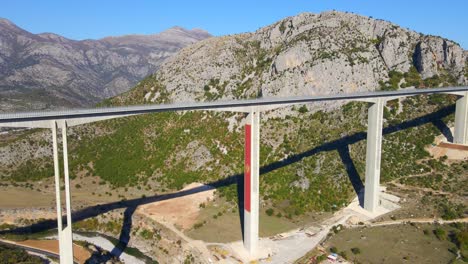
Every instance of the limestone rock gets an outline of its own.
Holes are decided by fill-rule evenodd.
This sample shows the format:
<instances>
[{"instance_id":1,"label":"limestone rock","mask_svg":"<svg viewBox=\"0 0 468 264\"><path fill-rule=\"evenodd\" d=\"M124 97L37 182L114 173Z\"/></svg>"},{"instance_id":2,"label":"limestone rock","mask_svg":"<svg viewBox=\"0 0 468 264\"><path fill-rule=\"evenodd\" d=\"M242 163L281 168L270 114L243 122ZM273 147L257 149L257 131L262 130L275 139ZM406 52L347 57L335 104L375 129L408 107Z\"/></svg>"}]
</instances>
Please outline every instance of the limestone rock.
<instances>
[{"instance_id":1,"label":"limestone rock","mask_svg":"<svg viewBox=\"0 0 468 264\"><path fill-rule=\"evenodd\" d=\"M460 82L466 82L463 77L463 72L465 65L466 58L466 53L460 46L453 42L441 38L429 36L430 37L423 37L421 41L416 44L414 56L414 62L416 67L421 74L423 78L428 78L441 73L441 71L452 71L456 77L457 75Z\"/></svg>"},{"instance_id":2,"label":"limestone rock","mask_svg":"<svg viewBox=\"0 0 468 264\"><path fill-rule=\"evenodd\" d=\"M293 17L289 17L251 33L216 37L201 41L183 49L176 55L163 63L159 70L148 78L161 87L160 93L167 93L168 101L177 102L225 100L264 97L278 97L333 94L372 91L380 89L379 82L388 80L390 71L408 72L411 67L416 67L423 79L439 74L449 75L460 84L467 84L464 71L467 55L460 46L453 42L437 37L427 36L398 26L389 22L353 14L332 11L319 14L303 13ZM139 91L150 87L137 86L132 92L119 97L119 103L124 104L129 101L140 103L147 102ZM321 108L330 109L339 106L340 102L311 104L309 110ZM277 116L292 114L288 109L277 112Z\"/></svg>"}]
</instances>

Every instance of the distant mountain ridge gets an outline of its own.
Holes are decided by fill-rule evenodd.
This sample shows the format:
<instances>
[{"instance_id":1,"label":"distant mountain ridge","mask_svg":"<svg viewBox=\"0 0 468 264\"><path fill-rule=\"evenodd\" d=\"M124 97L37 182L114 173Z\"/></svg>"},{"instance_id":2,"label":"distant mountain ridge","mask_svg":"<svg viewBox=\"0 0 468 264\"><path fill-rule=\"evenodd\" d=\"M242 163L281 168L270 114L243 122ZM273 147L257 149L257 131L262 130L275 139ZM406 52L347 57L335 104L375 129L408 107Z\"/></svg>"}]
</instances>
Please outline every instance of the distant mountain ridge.
<instances>
[{"instance_id":1,"label":"distant mountain ridge","mask_svg":"<svg viewBox=\"0 0 468 264\"><path fill-rule=\"evenodd\" d=\"M96 103L106 98L114 96L128 90L146 76L157 70L162 62L182 48L198 41L211 37L209 33L200 29L189 30L179 27L173 27L158 34L146 35L128 35L102 38L98 40L72 40L53 33L47 33L33 34L20 28L7 19L0 19L0 111L43 109L88 106Z\"/></svg>"}]
</instances>

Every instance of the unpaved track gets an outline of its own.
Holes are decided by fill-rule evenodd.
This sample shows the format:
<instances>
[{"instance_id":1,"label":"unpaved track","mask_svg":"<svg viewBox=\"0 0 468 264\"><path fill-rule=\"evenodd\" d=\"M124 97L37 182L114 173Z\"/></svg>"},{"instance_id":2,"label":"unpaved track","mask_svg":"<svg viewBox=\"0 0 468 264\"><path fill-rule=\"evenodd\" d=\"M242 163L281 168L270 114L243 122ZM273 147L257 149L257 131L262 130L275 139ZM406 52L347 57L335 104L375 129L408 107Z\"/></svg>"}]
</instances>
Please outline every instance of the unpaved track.
<instances>
[{"instance_id":1,"label":"unpaved track","mask_svg":"<svg viewBox=\"0 0 468 264\"><path fill-rule=\"evenodd\" d=\"M406 185L395 182L392 182L392 184L399 188L399 189L404 190L416 191L429 192L433 194L439 195L443 195L451 197L455 195L454 193L441 191L439 190L435 190L430 188L413 186Z\"/></svg>"},{"instance_id":2,"label":"unpaved track","mask_svg":"<svg viewBox=\"0 0 468 264\"><path fill-rule=\"evenodd\" d=\"M441 224L462 223L468 223L468 218L462 218L450 220L437 219L429 218L406 218L408 219L403 219L387 221L378 222L370 223L366 224L366 226L372 226L370 227L378 226L382 226L395 225L409 223L434 223ZM349 227L363 226L361 225L353 225Z\"/></svg>"},{"instance_id":3,"label":"unpaved track","mask_svg":"<svg viewBox=\"0 0 468 264\"><path fill-rule=\"evenodd\" d=\"M204 242L200 240L196 240L192 239L184 234L184 233L176 228L173 224L165 222L158 222L163 225L170 230L175 233L184 240L191 246L201 252L206 261L210 262L211 263L212 261L211 254L207 247L207 243Z\"/></svg>"}]
</instances>

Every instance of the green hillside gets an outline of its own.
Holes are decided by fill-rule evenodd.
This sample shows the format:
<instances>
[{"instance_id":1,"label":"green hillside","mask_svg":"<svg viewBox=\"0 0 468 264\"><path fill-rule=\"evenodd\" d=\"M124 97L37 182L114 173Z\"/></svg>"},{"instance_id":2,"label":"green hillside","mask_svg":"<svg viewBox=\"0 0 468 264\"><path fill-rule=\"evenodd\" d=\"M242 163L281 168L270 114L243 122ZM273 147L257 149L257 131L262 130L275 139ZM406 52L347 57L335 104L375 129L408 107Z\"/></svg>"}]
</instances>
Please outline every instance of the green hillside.
<instances>
[{"instance_id":1,"label":"green hillside","mask_svg":"<svg viewBox=\"0 0 468 264\"><path fill-rule=\"evenodd\" d=\"M71 177L83 172L86 176L96 175L116 188L120 187L137 186L144 188L150 183L158 183L158 192L181 189L185 185L192 182L202 182L219 187L220 194L232 202L238 202L236 180L243 170L243 135L241 129L229 131L227 118L234 114L206 112L189 112L185 113L162 113L105 121L71 129L70 146ZM331 211L346 205L355 194L350 178L357 177L364 178L365 164L365 137L367 117L367 103L349 103L334 111L310 113L297 106L297 115L261 121L261 163L262 167L261 186L261 196L268 204L290 217L312 211ZM454 96L439 95L415 97L404 100L400 110L398 102L389 102L385 111L385 118L382 160L382 182L434 169L446 174L452 169L448 166L440 166L441 162L420 163L416 161L429 157L424 147L433 142L435 136L441 133L431 121L440 120L449 124L453 119ZM12 173L11 177L20 181L26 179L38 179L37 175L50 176L52 170L51 163L38 171L32 160ZM205 150L206 157L193 155L201 148ZM271 142L281 142L275 149ZM220 149L219 144L227 148L225 153ZM238 121L242 118L240 114L235 116ZM297 184L306 181L306 185Z\"/></svg>"}]
</instances>

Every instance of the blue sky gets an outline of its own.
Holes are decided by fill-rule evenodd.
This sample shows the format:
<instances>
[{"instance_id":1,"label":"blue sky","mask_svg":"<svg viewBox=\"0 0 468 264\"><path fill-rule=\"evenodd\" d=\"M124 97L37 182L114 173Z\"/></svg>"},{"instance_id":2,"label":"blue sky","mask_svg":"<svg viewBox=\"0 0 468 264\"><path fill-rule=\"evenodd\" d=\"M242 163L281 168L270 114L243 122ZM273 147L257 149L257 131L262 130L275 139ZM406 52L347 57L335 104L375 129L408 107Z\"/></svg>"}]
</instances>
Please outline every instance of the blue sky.
<instances>
[{"instance_id":1,"label":"blue sky","mask_svg":"<svg viewBox=\"0 0 468 264\"><path fill-rule=\"evenodd\" d=\"M51 32L56 33L72 39L94 39L112 35L121 35L134 33L145 34L157 33L165 29L176 25L188 28L202 28L215 35L231 34L256 30L260 27L270 24L287 16L291 16L303 12L311 12L318 13L322 11L335 9L341 11L346 11L388 20L400 25L423 33L442 36L460 43L464 48L468 50L468 0L306 0L279 1L275 0L263 1L244 0L226 1L220 0L216 1L136 0L66 0L2 0L0 11L0 17L6 18L32 33Z\"/></svg>"}]
</instances>

